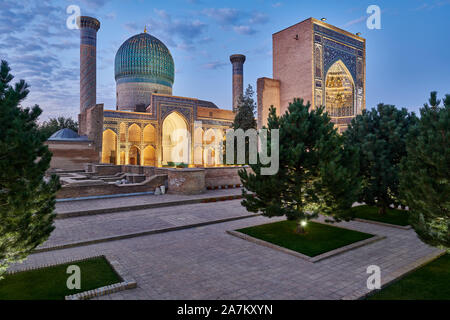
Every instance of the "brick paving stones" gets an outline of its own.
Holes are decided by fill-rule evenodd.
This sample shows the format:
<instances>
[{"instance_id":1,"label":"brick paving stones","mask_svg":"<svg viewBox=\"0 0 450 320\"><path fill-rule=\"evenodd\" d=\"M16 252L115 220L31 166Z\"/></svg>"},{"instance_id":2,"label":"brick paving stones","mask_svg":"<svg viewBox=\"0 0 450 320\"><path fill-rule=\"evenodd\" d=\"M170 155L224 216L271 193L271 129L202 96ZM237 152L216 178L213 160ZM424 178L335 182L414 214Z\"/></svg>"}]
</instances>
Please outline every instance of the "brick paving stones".
<instances>
[{"instance_id":1,"label":"brick paving stones","mask_svg":"<svg viewBox=\"0 0 450 320\"><path fill-rule=\"evenodd\" d=\"M367 277L366 270L368 265L378 265L381 269L383 283L404 273L421 262L439 255L440 251L421 242L413 231L354 221L340 223L345 227L364 232L385 236L383 240L313 263L298 258L227 234L228 231L278 220L259 216L245 219L170 232L34 254L23 264L14 265L12 269L19 270L28 266L52 263L65 259L104 254L117 260L138 283L137 288L98 299L355 299L368 292L366 285ZM239 199L223 202L199 204L71 218L56 221L56 229L46 245L90 237L139 230L143 228L166 226L241 214L248 214L240 205Z\"/></svg>"}]
</instances>

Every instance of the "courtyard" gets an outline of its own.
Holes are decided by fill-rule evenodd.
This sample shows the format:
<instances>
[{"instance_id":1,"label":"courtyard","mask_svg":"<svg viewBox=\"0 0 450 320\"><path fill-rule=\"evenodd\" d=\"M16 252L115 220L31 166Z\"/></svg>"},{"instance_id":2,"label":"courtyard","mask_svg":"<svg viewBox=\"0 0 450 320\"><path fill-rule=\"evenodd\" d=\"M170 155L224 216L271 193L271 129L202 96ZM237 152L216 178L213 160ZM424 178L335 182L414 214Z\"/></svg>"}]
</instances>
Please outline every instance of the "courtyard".
<instances>
[{"instance_id":1,"label":"courtyard","mask_svg":"<svg viewBox=\"0 0 450 320\"><path fill-rule=\"evenodd\" d=\"M356 221L339 223L335 225L358 231L385 237L381 240L347 251L313 263L285 253L231 236L225 232L282 220L282 218L270 219L247 212L238 200L187 204L134 210L130 203L141 205L145 203L158 201L158 196L134 196L97 200L85 200L57 203L56 213L66 214L77 209L102 207L106 213L61 218L55 221L56 228L48 241L38 248L38 252L30 255L26 262L12 266L11 270L24 270L31 267L58 264L85 258L104 255L108 260L118 261L126 271L137 283L137 288L99 297L97 299L302 299L358 299L369 293L366 284L369 274L365 273L369 265L380 266L382 284L387 283L439 256L443 252L425 244L418 239L414 231ZM219 199L224 196L240 194L240 189L207 191L201 198ZM108 213L108 207L119 207L120 203L129 205L121 211ZM164 195L160 199L166 203L171 196L175 199L180 196ZM190 200L188 196L183 196L184 201Z\"/></svg>"}]
</instances>

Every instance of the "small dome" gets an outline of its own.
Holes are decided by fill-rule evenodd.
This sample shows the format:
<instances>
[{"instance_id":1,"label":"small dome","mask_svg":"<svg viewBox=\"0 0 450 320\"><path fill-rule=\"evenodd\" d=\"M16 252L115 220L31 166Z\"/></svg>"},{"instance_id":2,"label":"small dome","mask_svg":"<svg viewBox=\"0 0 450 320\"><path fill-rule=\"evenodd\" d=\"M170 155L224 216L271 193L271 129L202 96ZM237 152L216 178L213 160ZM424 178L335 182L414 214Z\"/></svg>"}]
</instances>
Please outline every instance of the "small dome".
<instances>
[{"instance_id":1,"label":"small dome","mask_svg":"<svg viewBox=\"0 0 450 320\"><path fill-rule=\"evenodd\" d=\"M84 136L80 136L75 132L72 130L68 128L64 128L54 133L48 140L49 141L69 140L86 140L88 139Z\"/></svg>"},{"instance_id":2,"label":"small dome","mask_svg":"<svg viewBox=\"0 0 450 320\"><path fill-rule=\"evenodd\" d=\"M115 58L115 78L117 83L128 82L141 82L154 83L170 87L172 87L174 80L174 62L170 52L163 42L147 33L141 33L130 38L123 43L117 52Z\"/></svg>"}]
</instances>

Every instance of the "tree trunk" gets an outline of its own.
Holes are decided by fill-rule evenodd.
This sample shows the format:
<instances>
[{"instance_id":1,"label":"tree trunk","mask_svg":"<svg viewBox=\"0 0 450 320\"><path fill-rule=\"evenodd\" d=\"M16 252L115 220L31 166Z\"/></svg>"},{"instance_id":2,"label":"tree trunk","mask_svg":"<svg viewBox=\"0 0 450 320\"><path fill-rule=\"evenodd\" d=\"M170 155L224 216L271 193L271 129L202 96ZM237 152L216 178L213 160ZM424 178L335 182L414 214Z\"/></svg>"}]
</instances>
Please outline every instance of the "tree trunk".
<instances>
[{"instance_id":1,"label":"tree trunk","mask_svg":"<svg viewBox=\"0 0 450 320\"><path fill-rule=\"evenodd\" d=\"M379 207L378 213L381 215L385 215L387 211L387 208L384 206L380 206L382 207Z\"/></svg>"},{"instance_id":2,"label":"tree trunk","mask_svg":"<svg viewBox=\"0 0 450 320\"><path fill-rule=\"evenodd\" d=\"M296 233L299 234L304 234L306 233L304 228L301 224L301 220L297 220L297 224Z\"/></svg>"}]
</instances>

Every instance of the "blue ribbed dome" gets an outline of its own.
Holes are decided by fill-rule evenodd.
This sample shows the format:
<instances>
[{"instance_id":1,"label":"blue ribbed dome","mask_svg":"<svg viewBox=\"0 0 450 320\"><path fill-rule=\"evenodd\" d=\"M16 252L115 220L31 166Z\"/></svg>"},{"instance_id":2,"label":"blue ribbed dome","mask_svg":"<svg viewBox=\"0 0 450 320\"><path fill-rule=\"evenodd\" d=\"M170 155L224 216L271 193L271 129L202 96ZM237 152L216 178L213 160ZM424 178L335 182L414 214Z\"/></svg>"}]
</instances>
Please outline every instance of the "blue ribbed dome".
<instances>
[{"instance_id":1,"label":"blue ribbed dome","mask_svg":"<svg viewBox=\"0 0 450 320\"><path fill-rule=\"evenodd\" d=\"M174 62L170 52L166 46L158 39L147 33L141 33L130 38L123 43L116 54L115 61L115 78L117 83L132 82L140 82L155 83L171 87L174 82Z\"/></svg>"},{"instance_id":2,"label":"blue ribbed dome","mask_svg":"<svg viewBox=\"0 0 450 320\"><path fill-rule=\"evenodd\" d=\"M72 140L83 141L87 140L87 136L80 136L75 132L72 130L68 128L63 128L65 129L61 129L53 134L48 140L49 141L68 141Z\"/></svg>"}]
</instances>

